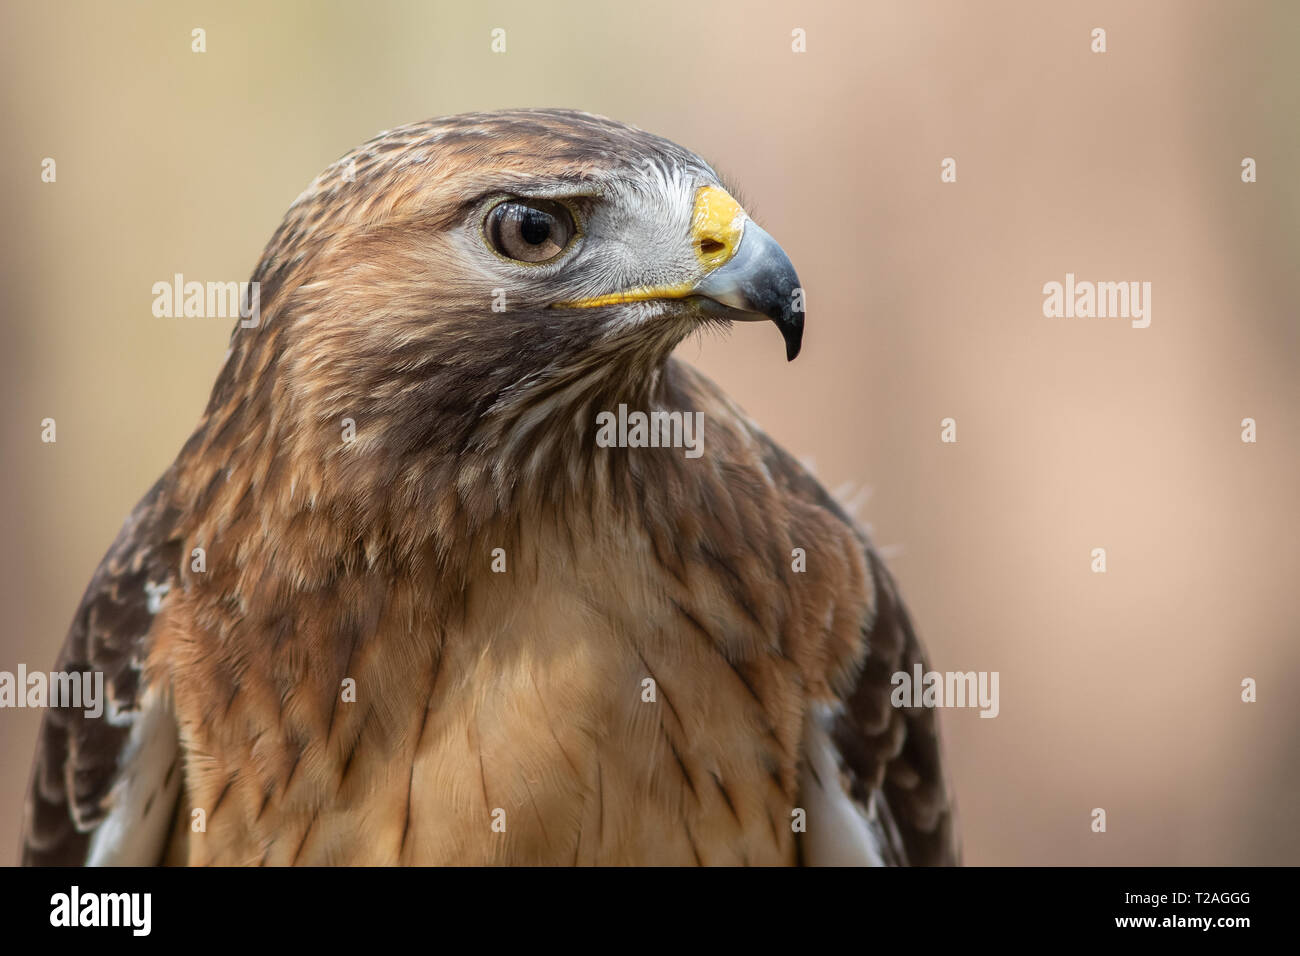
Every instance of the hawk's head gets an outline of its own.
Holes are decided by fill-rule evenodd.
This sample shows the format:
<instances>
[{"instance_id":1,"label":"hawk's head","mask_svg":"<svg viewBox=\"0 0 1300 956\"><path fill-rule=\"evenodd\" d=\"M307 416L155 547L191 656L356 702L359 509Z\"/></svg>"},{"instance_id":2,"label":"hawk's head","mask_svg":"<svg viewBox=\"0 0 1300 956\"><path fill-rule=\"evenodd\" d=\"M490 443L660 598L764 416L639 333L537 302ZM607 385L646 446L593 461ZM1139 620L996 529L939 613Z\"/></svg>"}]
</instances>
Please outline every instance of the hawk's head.
<instances>
[{"instance_id":1,"label":"hawk's head","mask_svg":"<svg viewBox=\"0 0 1300 956\"><path fill-rule=\"evenodd\" d=\"M748 217L705 161L667 140L610 120L579 112L543 110L462 115L387 131L327 168L294 203L253 276L260 284L262 319L256 328L238 328L209 410L209 432L298 452L301 459L337 469L333 479L357 495L382 495L453 458L466 468L501 470L504 449L517 465L550 449L576 454L589 447L594 411L625 401L643 408L663 402L664 366L674 345L704 325L768 318L778 325L791 360L799 351L803 325L802 292L791 262L772 238ZM355 448L341 448L338 438L343 420L355 422ZM464 471L440 475L464 483Z\"/></svg>"}]
</instances>

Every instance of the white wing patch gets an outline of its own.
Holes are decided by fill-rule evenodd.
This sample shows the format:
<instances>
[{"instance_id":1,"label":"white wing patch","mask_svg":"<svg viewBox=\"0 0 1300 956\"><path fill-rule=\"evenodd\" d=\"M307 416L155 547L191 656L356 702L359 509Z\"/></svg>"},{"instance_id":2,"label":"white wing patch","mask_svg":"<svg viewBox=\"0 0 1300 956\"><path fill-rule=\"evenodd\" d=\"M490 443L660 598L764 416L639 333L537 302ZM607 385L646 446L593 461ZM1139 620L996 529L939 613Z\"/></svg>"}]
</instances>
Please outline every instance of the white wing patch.
<instances>
[{"instance_id":1,"label":"white wing patch","mask_svg":"<svg viewBox=\"0 0 1300 956\"><path fill-rule=\"evenodd\" d=\"M156 615L161 608L163 599L170 590L171 584L168 580L158 584L147 581L144 586L147 596L147 608L150 614Z\"/></svg>"},{"instance_id":2,"label":"white wing patch","mask_svg":"<svg viewBox=\"0 0 1300 956\"><path fill-rule=\"evenodd\" d=\"M852 796L845 787L840 756L831 734L837 710L824 703L814 703L806 718L803 743L804 761L800 772L799 799L807 815L807 831L802 838L804 863L810 866L882 866L904 862L902 843L882 799L875 792L866 806Z\"/></svg>"},{"instance_id":3,"label":"white wing patch","mask_svg":"<svg viewBox=\"0 0 1300 956\"><path fill-rule=\"evenodd\" d=\"M129 739L119 758L119 776L109 796L110 809L91 837L86 862L87 866L153 866L159 862L169 835L180 787L179 744L176 720L169 700L158 691L150 691L136 712L123 714L108 712L104 716L115 723L131 723Z\"/></svg>"}]
</instances>

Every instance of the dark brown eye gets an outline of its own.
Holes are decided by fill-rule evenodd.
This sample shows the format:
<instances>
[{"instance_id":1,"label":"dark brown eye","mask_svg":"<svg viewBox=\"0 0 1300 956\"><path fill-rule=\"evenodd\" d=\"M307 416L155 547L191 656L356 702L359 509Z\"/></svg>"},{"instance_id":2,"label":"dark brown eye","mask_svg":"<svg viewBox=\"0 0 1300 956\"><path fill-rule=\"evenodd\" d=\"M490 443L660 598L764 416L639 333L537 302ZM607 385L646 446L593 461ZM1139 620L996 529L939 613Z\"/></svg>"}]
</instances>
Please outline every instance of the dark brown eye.
<instances>
[{"instance_id":1,"label":"dark brown eye","mask_svg":"<svg viewBox=\"0 0 1300 956\"><path fill-rule=\"evenodd\" d=\"M513 200L500 203L491 209L485 223L485 233L489 242L498 253L510 259L531 263L542 263L555 258L566 248L576 231L576 226L569 210L561 203L545 200Z\"/></svg>"}]
</instances>

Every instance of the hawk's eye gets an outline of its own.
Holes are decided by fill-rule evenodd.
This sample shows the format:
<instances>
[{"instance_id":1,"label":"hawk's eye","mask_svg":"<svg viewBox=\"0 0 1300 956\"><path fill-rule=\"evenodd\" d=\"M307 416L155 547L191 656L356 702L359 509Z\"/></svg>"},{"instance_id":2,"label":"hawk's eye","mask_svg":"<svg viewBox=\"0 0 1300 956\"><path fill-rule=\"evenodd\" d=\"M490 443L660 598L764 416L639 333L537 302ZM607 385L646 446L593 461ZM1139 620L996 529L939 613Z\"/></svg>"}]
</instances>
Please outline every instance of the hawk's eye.
<instances>
[{"instance_id":1,"label":"hawk's eye","mask_svg":"<svg viewBox=\"0 0 1300 956\"><path fill-rule=\"evenodd\" d=\"M505 201L492 208L485 221L485 234L490 244L499 254L514 260L530 263L541 263L551 260L565 250L576 231L576 224L568 208L559 202L529 199Z\"/></svg>"}]
</instances>

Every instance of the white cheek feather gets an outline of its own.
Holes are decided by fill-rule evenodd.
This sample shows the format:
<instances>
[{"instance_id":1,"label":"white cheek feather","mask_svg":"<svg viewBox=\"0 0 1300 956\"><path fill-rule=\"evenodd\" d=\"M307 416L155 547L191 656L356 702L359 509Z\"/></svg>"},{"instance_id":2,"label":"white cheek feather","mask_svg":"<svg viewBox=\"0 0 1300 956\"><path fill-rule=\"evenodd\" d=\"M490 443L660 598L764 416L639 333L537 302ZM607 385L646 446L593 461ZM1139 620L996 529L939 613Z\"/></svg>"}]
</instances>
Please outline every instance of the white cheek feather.
<instances>
[{"instance_id":1,"label":"white cheek feather","mask_svg":"<svg viewBox=\"0 0 1300 956\"><path fill-rule=\"evenodd\" d=\"M807 817L807 831L802 837L804 862L811 866L887 866L887 860L901 855L901 844L890 838L891 827L879 796L875 793L867 807L854 799L843 785L839 754L830 732L836 714L827 704L813 704L807 716L804 735L804 763L800 773L799 798Z\"/></svg>"},{"instance_id":2,"label":"white cheek feather","mask_svg":"<svg viewBox=\"0 0 1300 956\"><path fill-rule=\"evenodd\" d=\"M699 170L685 169L662 160L647 158L640 167L611 185L604 207L590 225L592 235L599 243L599 268L591 270L589 287L582 294L595 295L643 286L674 285L696 279L699 267L690 235ZM628 311L628 322L647 319L645 311Z\"/></svg>"}]
</instances>

